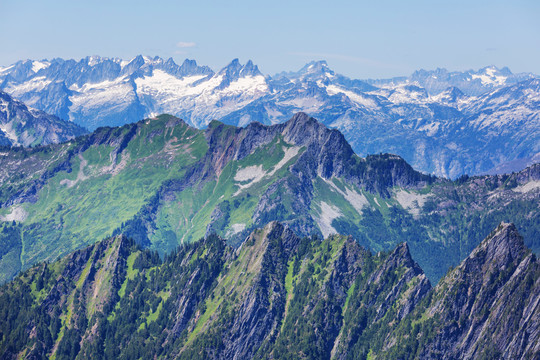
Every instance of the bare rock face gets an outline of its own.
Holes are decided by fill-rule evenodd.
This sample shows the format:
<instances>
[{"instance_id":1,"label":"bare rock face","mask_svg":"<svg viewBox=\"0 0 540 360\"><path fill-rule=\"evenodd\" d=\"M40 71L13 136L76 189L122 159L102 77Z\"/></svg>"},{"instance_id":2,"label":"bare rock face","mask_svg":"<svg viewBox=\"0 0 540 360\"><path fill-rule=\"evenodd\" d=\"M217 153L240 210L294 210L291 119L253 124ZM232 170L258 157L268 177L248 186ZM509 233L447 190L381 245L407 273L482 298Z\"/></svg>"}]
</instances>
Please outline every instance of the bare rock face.
<instances>
[{"instance_id":1,"label":"bare rock face","mask_svg":"<svg viewBox=\"0 0 540 360\"><path fill-rule=\"evenodd\" d=\"M421 352L422 357L430 358L436 356L449 359L458 358L468 359L486 357L512 359L531 359L538 355L540 350L540 315L538 305L540 301L540 269L536 256L527 249L513 224L501 223L460 265L445 276L434 290L432 304L424 311L426 316L438 319L434 324L433 338Z\"/></svg>"},{"instance_id":2,"label":"bare rock face","mask_svg":"<svg viewBox=\"0 0 540 360\"><path fill-rule=\"evenodd\" d=\"M23 103L14 99L6 93L0 90L0 145L17 146L44 145L63 142L86 133L85 129L71 122L63 120L57 117L38 110L29 108Z\"/></svg>"}]
</instances>

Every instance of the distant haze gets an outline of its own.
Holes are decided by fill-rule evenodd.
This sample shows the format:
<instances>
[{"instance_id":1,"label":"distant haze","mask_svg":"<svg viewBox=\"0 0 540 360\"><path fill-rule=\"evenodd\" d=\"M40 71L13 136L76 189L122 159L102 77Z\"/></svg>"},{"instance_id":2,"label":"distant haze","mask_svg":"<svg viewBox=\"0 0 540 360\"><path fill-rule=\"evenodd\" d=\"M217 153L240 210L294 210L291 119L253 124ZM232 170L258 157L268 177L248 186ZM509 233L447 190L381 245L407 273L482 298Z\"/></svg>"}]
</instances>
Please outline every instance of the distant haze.
<instances>
[{"instance_id":1,"label":"distant haze","mask_svg":"<svg viewBox=\"0 0 540 360\"><path fill-rule=\"evenodd\" d=\"M295 1L249 2L244 0L231 2L204 2L160 1L158 5L150 5L147 1L133 0L78 2L63 0L45 2L37 0L8 0L0 2L0 30L3 35L0 67L25 59L62 58L81 58L89 54L128 59L140 53L174 58L178 63L187 58L193 58L216 69L238 56L242 62L252 59L267 75L284 70L296 70L308 61L326 59L333 69L352 78L384 78L409 74L420 68L429 69L444 67L450 70L477 69L487 65L508 66L515 72L540 72L540 2L531 0L513 1L380 1L376 2L352 1Z\"/></svg>"}]
</instances>

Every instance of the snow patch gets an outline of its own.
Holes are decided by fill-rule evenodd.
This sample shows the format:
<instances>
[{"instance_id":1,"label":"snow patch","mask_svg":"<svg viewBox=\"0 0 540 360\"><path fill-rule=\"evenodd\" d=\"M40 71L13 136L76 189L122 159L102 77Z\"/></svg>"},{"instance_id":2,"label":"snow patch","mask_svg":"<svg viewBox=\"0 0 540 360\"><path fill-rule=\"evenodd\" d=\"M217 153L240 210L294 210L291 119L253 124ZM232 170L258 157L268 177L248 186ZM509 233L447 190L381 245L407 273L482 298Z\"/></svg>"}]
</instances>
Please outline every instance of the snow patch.
<instances>
[{"instance_id":1,"label":"snow patch","mask_svg":"<svg viewBox=\"0 0 540 360\"><path fill-rule=\"evenodd\" d=\"M60 185L65 185L68 187L66 188L71 188L76 185L79 181L83 181L87 179L88 178L84 173L84 168L87 166L88 162L87 160L83 158L82 154L79 154L78 156L80 160L80 164L79 171L75 180L64 179L60 181Z\"/></svg>"},{"instance_id":2,"label":"snow patch","mask_svg":"<svg viewBox=\"0 0 540 360\"><path fill-rule=\"evenodd\" d=\"M280 116L281 118L284 114L278 110L272 107L266 106L265 105L265 109L269 117L272 124L276 124L280 122Z\"/></svg>"},{"instance_id":3,"label":"snow patch","mask_svg":"<svg viewBox=\"0 0 540 360\"><path fill-rule=\"evenodd\" d=\"M262 165L252 165L254 166L249 166L238 170L234 178L234 180L239 182L246 181L253 181L257 179L260 180L266 174L262 168Z\"/></svg>"},{"instance_id":4,"label":"snow patch","mask_svg":"<svg viewBox=\"0 0 540 360\"><path fill-rule=\"evenodd\" d=\"M20 205L17 205L12 208L10 213L4 216L0 216L0 221L4 221L9 222L11 221L24 222L28 215L27 211Z\"/></svg>"},{"instance_id":5,"label":"snow patch","mask_svg":"<svg viewBox=\"0 0 540 360\"><path fill-rule=\"evenodd\" d=\"M193 87L193 83L197 81L203 79L206 75L198 75L186 77L180 79L161 70L154 70L151 76L146 76L142 78L137 78L135 81L140 93L160 98L169 96L173 96L177 98L181 97L201 94L210 87L213 85L206 82ZM214 86L218 85L216 82Z\"/></svg>"},{"instance_id":6,"label":"snow patch","mask_svg":"<svg viewBox=\"0 0 540 360\"><path fill-rule=\"evenodd\" d=\"M32 64L32 70L35 74L36 73L40 70L46 68L51 64L47 62L35 61L33 61Z\"/></svg>"},{"instance_id":7,"label":"snow patch","mask_svg":"<svg viewBox=\"0 0 540 360\"><path fill-rule=\"evenodd\" d=\"M15 131L12 127L12 122L4 124L0 123L0 130L5 134L7 138L11 140L13 145L15 146L19 145L18 138L18 137Z\"/></svg>"},{"instance_id":8,"label":"snow patch","mask_svg":"<svg viewBox=\"0 0 540 360\"><path fill-rule=\"evenodd\" d=\"M38 92L46 88L52 81L47 79L43 76L39 76L20 84L14 84L10 83L4 90L8 93L15 98L20 98L29 93L34 92ZM25 101L26 105L31 105L34 103L31 101Z\"/></svg>"},{"instance_id":9,"label":"snow patch","mask_svg":"<svg viewBox=\"0 0 540 360\"><path fill-rule=\"evenodd\" d=\"M329 204L321 200L320 206L320 210L319 217L316 221L322 233L324 238L326 238L331 235L338 233L332 225L333 220L342 216L343 215L338 207Z\"/></svg>"},{"instance_id":10,"label":"snow patch","mask_svg":"<svg viewBox=\"0 0 540 360\"><path fill-rule=\"evenodd\" d=\"M69 97L72 103L71 112L78 113L86 115L91 114L94 110L98 110L104 107L109 108L111 112L115 112L123 110L136 99L135 91L128 78L123 77L112 81L108 80L99 83L85 84L80 88L75 85L71 85L70 89L76 91L76 95Z\"/></svg>"},{"instance_id":11,"label":"snow patch","mask_svg":"<svg viewBox=\"0 0 540 360\"><path fill-rule=\"evenodd\" d=\"M293 158L297 155L300 149L300 147L293 147L287 148L283 148L285 154L284 155L284 156L274 167L268 174L269 176L273 176L276 172L284 166Z\"/></svg>"},{"instance_id":12,"label":"snow patch","mask_svg":"<svg viewBox=\"0 0 540 360\"><path fill-rule=\"evenodd\" d=\"M435 136L438 132L440 127L440 123L438 122L432 122L419 127L418 130L419 131L425 132L427 136Z\"/></svg>"},{"instance_id":13,"label":"snow patch","mask_svg":"<svg viewBox=\"0 0 540 360\"><path fill-rule=\"evenodd\" d=\"M300 147L293 147L287 148L283 147L284 155L282 159L273 167L271 171L267 173L263 169L262 165L254 165L239 169L235 175L234 180L238 182L249 182L245 184L236 184L240 188L233 196L238 195L241 191L250 187L254 184L260 181L267 176L272 176L280 169L284 166L293 158L299 153Z\"/></svg>"},{"instance_id":14,"label":"snow patch","mask_svg":"<svg viewBox=\"0 0 540 360\"><path fill-rule=\"evenodd\" d=\"M362 210L364 207L369 205L369 201L367 199L364 195L357 192L346 187L344 192L331 180L323 179L326 183L330 185L332 188L346 199L361 216L362 214Z\"/></svg>"},{"instance_id":15,"label":"snow patch","mask_svg":"<svg viewBox=\"0 0 540 360\"><path fill-rule=\"evenodd\" d=\"M234 224L230 225L230 228L227 234L227 236L231 236L241 232L246 229L246 224L242 223L236 223L238 224Z\"/></svg>"},{"instance_id":16,"label":"snow patch","mask_svg":"<svg viewBox=\"0 0 540 360\"><path fill-rule=\"evenodd\" d=\"M399 204L410 213L415 216L418 216L422 207L426 201L429 196L430 195L426 195L411 193L402 189L395 193L396 197L395 197Z\"/></svg>"},{"instance_id":17,"label":"snow patch","mask_svg":"<svg viewBox=\"0 0 540 360\"><path fill-rule=\"evenodd\" d=\"M228 91L233 92L245 92L247 91L253 93L261 92L262 93L266 92L268 89L265 78L261 74L256 76L251 76L240 78L235 81L230 83L230 84L227 88Z\"/></svg>"},{"instance_id":18,"label":"snow patch","mask_svg":"<svg viewBox=\"0 0 540 360\"><path fill-rule=\"evenodd\" d=\"M396 105L403 104L413 103L414 104L421 104L425 103L428 99L425 93L421 91L417 91L416 89L404 88L409 84L405 83L394 87L389 86L380 88L380 89L368 92L368 94L383 96L387 98L391 102Z\"/></svg>"},{"instance_id":19,"label":"snow patch","mask_svg":"<svg viewBox=\"0 0 540 360\"><path fill-rule=\"evenodd\" d=\"M243 127L250 123L251 120L251 116L249 114L245 114L239 119L237 127Z\"/></svg>"},{"instance_id":20,"label":"snow patch","mask_svg":"<svg viewBox=\"0 0 540 360\"><path fill-rule=\"evenodd\" d=\"M329 95L333 95L341 93L347 96L350 100L359 105L364 106L368 108L378 108L377 103L372 99L356 93L352 91L344 89L334 85L330 85L326 88Z\"/></svg>"},{"instance_id":21,"label":"snow patch","mask_svg":"<svg viewBox=\"0 0 540 360\"><path fill-rule=\"evenodd\" d=\"M100 57L91 56L88 60L88 66L92 67L101 63L102 59Z\"/></svg>"},{"instance_id":22,"label":"snow patch","mask_svg":"<svg viewBox=\"0 0 540 360\"><path fill-rule=\"evenodd\" d=\"M480 79L482 84L485 85L496 85L501 86L505 84L507 79L506 77L502 76L498 76L494 74L494 69L486 69L486 74L478 75L474 75L476 74L471 75L473 80L478 79Z\"/></svg>"},{"instance_id":23,"label":"snow patch","mask_svg":"<svg viewBox=\"0 0 540 360\"><path fill-rule=\"evenodd\" d=\"M239 188L233 196L237 196L241 191L250 187L256 183L262 180L266 174L261 165L254 165L243 168L239 169L235 175L234 180L238 182L250 181L246 184L236 184Z\"/></svg>"},{"instance_id":24,"label":"snow patch","mask_svg":"<svg viewBox=\"0 0 540 360\"><path fill-rule=\"evenodd\" d=\"M536 180L538 181L532 181L520 186L513 189L513 191L523 193L527 193L529 192L540 188L540 181Z\"/></svg>"},{"instance_id":25,"label":"snow patch","mask_svg":"<svg viewBox=\"0 0 540 360\"><path fill-rule=\"evenodd\" d=\"M291 105L295 107L299 110L310 113L319 111L324 105L324 102L312 97L301 97L299 98L294 98L294 99L282 102L283 105Z\"/></svg>"},{"instance_id":26,"label":"snow patch","mask_svg":"<svg viewBox=\"0 0 540 360\"><path fill-rule=\"evenodd\" d=\"M0 74L3 73L7 72L15 66L13 65L11 65L11 66L3 68L0 68Z\"/></svg>"}]
</instances>

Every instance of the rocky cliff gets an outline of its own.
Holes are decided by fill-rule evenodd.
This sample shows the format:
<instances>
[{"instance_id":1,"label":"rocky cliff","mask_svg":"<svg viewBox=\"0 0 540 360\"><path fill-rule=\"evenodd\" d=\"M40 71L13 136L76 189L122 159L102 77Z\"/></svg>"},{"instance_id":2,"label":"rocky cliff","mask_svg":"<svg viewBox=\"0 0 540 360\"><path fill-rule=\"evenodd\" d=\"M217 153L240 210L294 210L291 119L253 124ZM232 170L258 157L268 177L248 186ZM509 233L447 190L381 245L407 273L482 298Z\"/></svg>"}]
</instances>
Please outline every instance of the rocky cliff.
<instances>
[{"instance_id":1,"label":"rocky cliff","mask_svg":"<svg viewBox=\"0 0 540 360\"><path fill-rule=\"evenodd\" d=\"M424 359L428 358L461 359L479 358L536 359L540 353L539 323L540 269L536 257L527 249L513 224L502 224L458 266L452 270L433 288L420 267L412 260L407 244L401 244L391 251L373 254L348 237L336 235L323 240L316 237L300 238L282 224L273 222L249 235L238 249L231 248L221 239L213 235L196 243L182 246L163 259L122 236L108 239L53 263L33 267L0 289L0 353L3 358L138 358L158 357L188 359L284 359L299 358L343 359L374 358Z\"/></svg>"},{"instance_id":2,"label":"rocky cliff","mask_svg":"<svg viewBox=\"0 0 540 360\"><path fill-rule=\"evenodd\" d=\"M35 109L29 108L21 102L14 99L6 93L0 90L0 145L9 146L27 146L44 145L63 142L87 133L85 129L71 122L63 120L57 117Z\"/></svg>"}]
</instances>

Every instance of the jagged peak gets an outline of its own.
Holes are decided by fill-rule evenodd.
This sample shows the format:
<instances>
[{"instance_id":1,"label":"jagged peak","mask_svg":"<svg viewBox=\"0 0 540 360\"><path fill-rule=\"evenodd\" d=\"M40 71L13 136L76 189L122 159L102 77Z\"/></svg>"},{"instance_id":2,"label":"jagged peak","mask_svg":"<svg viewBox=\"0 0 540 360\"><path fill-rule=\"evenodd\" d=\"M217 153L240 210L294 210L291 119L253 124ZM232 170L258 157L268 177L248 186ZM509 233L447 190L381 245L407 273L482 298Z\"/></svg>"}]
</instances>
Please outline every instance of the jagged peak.
<instances>
[{"instance_id":1,"label":"jagged peak","mask_svg":"<svg viewBox=\"0 0 540 360\"><path fill-rule=\"evenodd\" d=\"M498 227L489 234L470 254L458 267L451 272L441 284L455 281L455 279L470 277L473 273L482 273L484 279L489 279L490 274L506 269L513 264L516 265L526 256L529 251L526 247L522 238L514 224L510 223L501 222ZM481 280L482 276L477 279Z\"/></svg>"},{"instance_id":2,"label":"jagged peak","mask_svg":"<svg viewBox=\"0 0 540 360\"><path fill-rule=\"evenodd\" d=\"M218 89L223 89L230 85L233 82L241 78L258 76L262 76L262 73L259 71L257 66L250 60L244 65L240 64L239 59L235 58L225 67L218 72L218 75L222 76L223 79L221 83L218 87Z\"/></svg>"},{"instance_id":3,"label":"jagged peak","mask_svg":"<svg viewBox=\"0 0 540 360\"><path fill-rule=\"evenodd\" d=\"M140 54L131 59L126 66L134 66L140 67L146 64L154 65L157 64L161 64L165 61L164 60L158 56L150 57L152 56L140 55Z\"/></svg>"},{"instance_id":4,"label":"jagged peak","mask_svg":"<svg viewBox=\"0 0 540 360\"><path fill-rule=\"evenodd\" d=\"M384 278L384 273L392 273L401 274L400 276L407 282L411 280L412 278L417 277L422 281L424 290L427 290L432 287L430 283L421 267L415 262L410 253L408 243L404 242L397 245L395 249L386 257L379 268L379 270L374 273L371 281L377 282ZM380 258L381 253L377 254Z\"/></svg>"},{"instance_id":5,"label":"jagged peak","mask_svg":"<svg viewBox=\"0 0 540 360\"><path fill-rule=\"evenodd\" d=\"M182 65L179 66L178 71L178 75L182 76L191 75L210 75L214 73L209 67L205 66L199 66L196 61L197 60L191 59L187 59L187 58L183 61Z\"/></svg>"},{"instance_id":6,"label":"jagged peak","mask_svg":"<svg viewBox=\"0 0 540 360\"><path fill-rule=\"evenodd\" d=\"M263 227L263 230L266 234L278 232L276 233L282 233L285 229L286 228L283 224L278 221L274 221L276 220L270 222Z\"/></svg>"},{"instance_id":7,"label":"jagged peak","mask_svg":"<svg viewBox=\"0 0 540 360\"><path fill-rule=\"evenodd\" d=\"M334 72L330 69L326 60L321 60L317 61L312 61L308 63L301 68L299 72L301 74L313 74L328 73L333 74Z\"/></svg>"},{"instance_id":8,"label":"jagged peak","mask_svg":"<svg viewBox=\"0 0 540 360\"><path fill-rule=\"evenodd\" d=\"M316 141L320 140L320 136L334 136L333 142L338 142L348 150L348 152L352 152L352 149L339 130L328 128L314 118L303 112L298 112L291 119L284 123L282 132L286 140L298 145L306 145L314 140Z\"/></svg>"},{"instance_id":9,"label":"jagged peak","mask_svg":"<svg viewBox=\"0 0 540 360\"><path fill-rule=\"evenodd\" d=\"M290 232L289 228L280 222L275 220L268 223L261 228L252 232L252 235L259 235L263 241L267 241L268 239L273 238L282 237L286 232Z\"/></svg>"},{"instance_id":10,"label":"jagged peak","mask_svg":"<svg viewBox=\"0 0 540 360\"><path fill-rule=\"evenodd\" d=\"M336 76L335 72L330 68L325 60L320 60L318 61L312 61L304 65L300 70L296 71L285 71L277 73L273 77L274 80L286 81L305 80L311 81L316 80L329 81L332 77ZM347 78L341 77L341 81L342 80Z\"/></svg>"},{"instance_id":11,"label":"jagged peak","mask_svg":"<svg viewBox=\"0 0 540 360\"><path fill-rule=\"evenodd\" d=\"M142 55L138 55L131 59L127 65L128 66L135 66L139 67L143 65L145 62L145 60Z\"/></svg>"},{"instance_id":12,"label":"jagged peak","mask_svg":"<svg viewBox=\"0 0 540 360\"><path fill-rule=\"evenodd\" d=\"M261 75L262 77L262 73L259 71L258 66L253 63L252 60L248 60L248 61L243 67L240 73L241 78L242 77L251 76L256 76Z\"/></svg>"},{"instance_id":13,"label":"jagged peak","mask_svg":"<svg viewBox=\"0 0 540 360\"><path fill-rule=\"evenodd\" d=\"M317 120L306 113L304 112L298 112L289 120L284 124L286 124L291 126L306 125L311 123L312 124L318 124Z\"/></svg>"},{"instance_id":14,"label":"jagged peak","mask_svg":"<svg viewBox=\"0 0 540 360\"><path fill-rule=\"evenodd\" d=\"M190 59L186 58L182 63L181 67L182 66L191 67L199 66L198 65L195 59Z\"/></svg>"},{"instance_id":15,"label":"jagged peak","mask_svg":"<svg viewBox=\"0 0 540 360\"><path fill-rule=\"evenodd\" d=\"M266 250L272 242L274 245L279 244L279 251L283 251L288 254L291 254L296 248L300 240L300 238L287 226L278 221L271 221L261 228L253 230L242 244L237 250L237 254L242 253L244 245L249 246L256 244L262 245L258 248ZM277 244L273 241L277 239L281 240Z\"/></svg>"},{"instance_id":16,"label":"jagged peak","mask_svg":"<svg viewBox=\"0 0 540 360\"><path fill-rule=\"evenodd\" d=\"M241 77L262 75L257 66L250 60L244 65L241 64L238 58L235 58L225 67L221 70L220 70L219 74L226 76L228 78L233 79Z\"/></svg>"},{"instance_id":17,"label":"jagged peak","mask_svg":"<svg viewBox=\"0 0 540 360\"><path fill-rule=\"evenodd\" d=\"M145 64L150 64L154 65L155 64L159 64L163 63L163 59L161 57L157 56L152 57L150 56L142 56L144 60Z\"/></svg>"},{"instance_id":18,"label":"jagged peak","mask_svg":"<svg viewBox=\"0 0 540 360\"><path fill-rule=\"evenodd\" d=\"M494 260L499 260L512 261L521 257L528 251L521 236L513 223L509 223L501 222L495 230L484 239L481 243L471 254L467 259L470 259L485 255L485 262L491 262Z\"/></svg>"},{"instance_id":19,"label":"jagged peak","mask_svg":"<svg viewBox=\"0 0 540 360\"><path fill-rule=\"evenodd\" d=\"M403 242L398 244L394 250L390 254L387 260L387 263L391 263L397 265L404 265L410 267L414 267L420 269L411 256L409 247L407 242Z\"/></svg>"},{"instance_id":20,"label":"jagged peak","mask_svg":"<svg viewBox=\"0 0 540 360\"><path fill-rule=\"evenodd\" d=\"M437 67L435 70L431 70L421 69L415 71L411 74L411 78L422 77L432 75L430 76L437 75L446 75L450 72L445 68L441 68Z\"/></svg>"},{"instance_id":21,"label":"jagged peak","mask_svg":"<svg viewBox=\"0 0 540 360\"><path fill-rule=\"evenodd\" d=\"M240 63L238 58L234 58L230 63L220 70L219 74L230 74L239 73L240 69L241 71L242 66Z\"/></svg>"}]
</instances>

